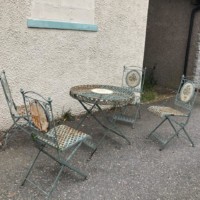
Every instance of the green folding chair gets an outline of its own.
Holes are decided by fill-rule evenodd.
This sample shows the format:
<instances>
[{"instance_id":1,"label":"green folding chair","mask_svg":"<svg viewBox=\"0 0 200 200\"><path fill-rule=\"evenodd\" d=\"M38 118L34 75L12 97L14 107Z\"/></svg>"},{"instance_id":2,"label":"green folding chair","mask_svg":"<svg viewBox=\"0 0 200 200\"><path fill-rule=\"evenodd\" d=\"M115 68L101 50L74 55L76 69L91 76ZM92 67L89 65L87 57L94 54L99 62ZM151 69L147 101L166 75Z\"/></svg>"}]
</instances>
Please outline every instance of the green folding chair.
<instances>
[{"instance_id":1,"label":"green folding chair","mask_svg":"<svg viewBox=\"0 0 200 200\"><path fill-rule=\"evenodd\" d=\"M4 136L3 144L3 148L5 148L11 135L10 133L12 128L19 128L23 130L24 130L23 126L27 125L27 115L25 109L26 108L22 105L23 106L16 106L16 105L12 97L12 96L7 80L6 76L5 71L2 71L0 74L0 80L3 90L5 96L9 109L10 114L13 121L13 123L9 129L6 132Z\"/></svg>"},{"instance_id":2,"label":"green folding chair","mask_svg":"<svg viewBox=\"0 0 200 200\"><path fill-rule=\"evenodd\" d=\"M132 124L132 128L134 128L134 125L137 119L140 118L141 118L140 108L141 104L141 96L143 92L144 81L145 79L146 68L144 68L133 66L124 66L122 81L122 87L126 87L130 89L130 91L132 91L135 97L134 101L130 104L137 109L133 110L131 114L129 114L130 112L130 105L127 105L121 108L120 112L113 115L113 119L115 122L119 121L127 123Z\"/></svg>"},{"instance_id":3,"label":"green folding chair","mask_svg":"<svg viewBox=\"0 0 200 200\"><path fill-rule=\"evenodd\" d=\"M177 93L175 99L175 105L182 109L182 110L164 106L151 106L147 109L151 112L157 115L162 118L162 120L151 132L148 136L148 138L156 139L161 145L160 150L164 149L165 147L173 138L178 137L181 132L185 134L185 135L192 145L194 148L194 144L188 133L185 128L189 121L194 103L196 98L197 92L194 81L186 79L183 75L181 81L181 82ZM163 137L155 131L167 121L172 128L173 132L168 139L163 139Z\"/></svg>"},{"instance_id":4,"label":"green folding chair","mask_svg":"<svg viewBox=\"0 0 200 200\"><path fill-rule=\"evenodd\" d=\"M66 125L60 125L56 126L53 115L52 106L52 102L50 98L46 99L39 94L32 91L24 92L22 89L21 91L23 98L26 111L30 113L28 116L29 128L27 131L30 132L35 143L39 150L25 177L22 183L22 187L27 181L35 186L40 190L49 198L56 186L60 176L62 172L65 167L77 173L85 179L86 179L87 175L83 172L69 163L70 160L80 147L83 142L94 150L96 147L92 141L90 136L80 131L70 127ZM41 152L48 156L55 161L60 164L60 169L51 187L48 191L43 190L38 184L29 179L29 175L32 171L33 167ZM71 154L66 157L66 153L70 150ZM54 154L52 153L52 149L56 150Z\"/></svg>"}]
</instances>

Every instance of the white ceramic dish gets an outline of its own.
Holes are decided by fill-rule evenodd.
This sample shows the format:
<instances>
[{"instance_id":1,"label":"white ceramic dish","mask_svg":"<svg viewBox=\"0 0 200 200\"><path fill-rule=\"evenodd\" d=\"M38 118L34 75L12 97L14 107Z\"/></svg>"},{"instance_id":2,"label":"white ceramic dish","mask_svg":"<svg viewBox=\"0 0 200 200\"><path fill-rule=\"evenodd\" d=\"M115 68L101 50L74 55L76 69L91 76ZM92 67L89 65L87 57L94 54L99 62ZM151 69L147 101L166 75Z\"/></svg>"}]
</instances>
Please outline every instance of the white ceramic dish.
<instances>
[{"instance_id":1,"label":"white ceramic dish","mask_svg":"<svg viewBox=\"0 0 200 200\"><path fill-rule=\"evenodd\" d=\"M111 90L99 88L95 88L95 89L90 90L95 93L102 94L111 94L114 92Z\"/></svg>"}]
</instances>

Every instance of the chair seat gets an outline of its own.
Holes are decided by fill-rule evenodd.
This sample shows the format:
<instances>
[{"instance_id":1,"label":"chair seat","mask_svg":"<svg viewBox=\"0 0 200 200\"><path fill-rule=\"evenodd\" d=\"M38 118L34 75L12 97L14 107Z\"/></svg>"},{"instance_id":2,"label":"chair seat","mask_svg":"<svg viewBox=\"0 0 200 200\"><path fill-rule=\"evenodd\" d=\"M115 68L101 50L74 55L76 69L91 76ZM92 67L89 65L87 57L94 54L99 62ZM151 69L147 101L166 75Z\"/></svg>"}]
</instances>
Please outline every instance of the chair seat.
<instances>
[{"instance_id":1,"label":"chair seat","mask_svg":"<svg viewBox=\"0 0 200 200\"><path fill-rule=\"evenodd\" d=\"M69 127L66 125L60 125L56 127L55 126L57 137L58 147L57 145L53 138L54 138L55 129L54 131L53 127L49 132L45 133L47 137L37 135L36 138L43 142L44 142L51 146L55 148L59 148L62 152L63 151L66 149L71 147L79 142L80 142L87 139L91 139L92 138L88 135L84 133L73 128Z\"/></svg>"},{"instance_id":2,"label":"chair seat","mask_svg":"<svg viewBox=\"0 0 200 200\"><path fill-rule=\"evenodd\" d=\"M187 116L186 114L178 110L174 109L170 107L160 106L151 106L147 109L151 112L152 112L160 117L171 116Z\"/></svg>"}]
</instances>

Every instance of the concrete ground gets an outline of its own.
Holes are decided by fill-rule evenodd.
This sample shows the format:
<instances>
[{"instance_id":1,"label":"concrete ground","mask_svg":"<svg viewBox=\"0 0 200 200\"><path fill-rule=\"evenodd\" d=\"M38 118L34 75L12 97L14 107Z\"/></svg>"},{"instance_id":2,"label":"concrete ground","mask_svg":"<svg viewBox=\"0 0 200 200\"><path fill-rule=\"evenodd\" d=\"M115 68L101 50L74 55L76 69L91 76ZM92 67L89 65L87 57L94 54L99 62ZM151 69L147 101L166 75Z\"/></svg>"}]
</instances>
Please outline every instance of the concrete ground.
<instances>
[{"instance_id":1,"label":"concrete ground","mask_svg":"<svg viewBox=\"0 0 200 200\"><path fill-rule=\"evenodd\" d=\"M200 98L198 97L191 119L187 127L189 133L195 144L194 149L182 133L179 138L175 138L163 151L159 151L159 143L145 138L148 134L156 125L161 120L156 116L147 111L148 105L142 105L142 117L137 123L134 130L129 125L119 124L119 126L130 140L132 144L128 145L125 140L112 134L106 138L103 144L99 147L97 151L89 162L87 160L91 152L89 148L83 145L77 153L72 162L76 166L88 173L88 180L83 181L80 176L66 169L62 175L56 190L52 193L52 199L89 200L135 200L139 199L144 200L200 200L200 114L199 110L200 106ZM30 164L37 152L36 148L28 135L19 133L12 137L6 150L0 152L0 199L4 200L11 199L22 200L45 199L44 195L27 182L23 188L20 184ZM41 155L31 175L32 179L40 183L44 189L49 187L59 169L59 165L44 155ZM103 130L90 117L85 123L82 129L93 136L94 141L98 141ZM171 131L170 127L164 125L162 130L164 135L168 135L167 131ZM159 102L159 104L171 105L172 99ZM75 126L77 122L68 122L69 125Z\"/></svg>"}]
</instances>

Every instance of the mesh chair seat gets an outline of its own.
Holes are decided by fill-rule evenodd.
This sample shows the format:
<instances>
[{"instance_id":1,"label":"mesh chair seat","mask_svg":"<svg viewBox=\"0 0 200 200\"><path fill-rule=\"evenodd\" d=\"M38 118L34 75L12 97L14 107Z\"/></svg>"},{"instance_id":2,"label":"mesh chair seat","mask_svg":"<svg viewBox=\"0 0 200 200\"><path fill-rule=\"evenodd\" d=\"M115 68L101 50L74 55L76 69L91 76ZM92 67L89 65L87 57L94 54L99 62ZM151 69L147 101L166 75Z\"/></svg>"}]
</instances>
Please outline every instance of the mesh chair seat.
<instances>
[{"instance_id":1,"label":"mesh chair seat","mask_svg":"<svg viewBox=\"0 0 200 200\"><path fill-rule=\"evenodd\" d=\"M186 114L178 110L174 109L170 107L160 106L151 106L147 109L151 112L152 112L160 117L171 116L187 116Z\"/></svg>"},{"instance_id":2,"label":"mesh chair seat","mask_svg":"<svg viewBox=\"0 0 200 200\"><path fill-rule=\"evenodd\" d=\"M45 138L44 136L37 135L36 138L41 141L46 143L51 146L55 148L59 148L62 151L72 146L73 146L81 141L88 139L90 139L92 138L88 135L84 133L73 128L69 127L65 125L60 125L56 127L55 126L57 137L57 143L51 139L55 136L54 135L55 131L53 127L48 133L47 131L46 135L49 136ZM58 147L57 145L58 142Z\"/></svg>"}]
</instances>

